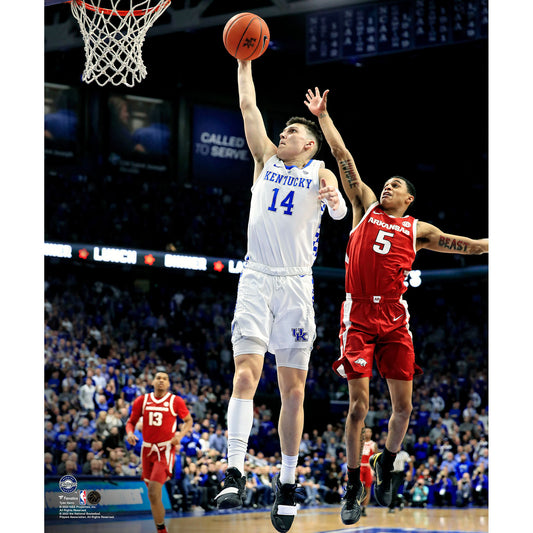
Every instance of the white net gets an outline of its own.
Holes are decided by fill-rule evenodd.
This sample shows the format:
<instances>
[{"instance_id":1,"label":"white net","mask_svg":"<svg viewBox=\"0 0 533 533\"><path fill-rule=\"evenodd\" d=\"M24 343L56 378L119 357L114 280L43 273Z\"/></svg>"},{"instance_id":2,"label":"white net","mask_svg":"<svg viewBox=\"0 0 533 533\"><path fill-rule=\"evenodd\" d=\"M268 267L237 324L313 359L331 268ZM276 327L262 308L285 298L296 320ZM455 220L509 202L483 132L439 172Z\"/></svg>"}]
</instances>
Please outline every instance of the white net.
<instances>
[{"instance_id":1,"label":"white net","mask_svg":"<svg viewBox=\"0 0 533 533\"><path fill-rule=\"evenodd\" d=\"M84 41L86 62L82 80L88 83L93 81L102 86L107 84L132 86L146 77L147 71L142 58L142 48L147 31L170 4L171 0L71 0L72 12L79 24Z\"/></svg>"}]
</instances>

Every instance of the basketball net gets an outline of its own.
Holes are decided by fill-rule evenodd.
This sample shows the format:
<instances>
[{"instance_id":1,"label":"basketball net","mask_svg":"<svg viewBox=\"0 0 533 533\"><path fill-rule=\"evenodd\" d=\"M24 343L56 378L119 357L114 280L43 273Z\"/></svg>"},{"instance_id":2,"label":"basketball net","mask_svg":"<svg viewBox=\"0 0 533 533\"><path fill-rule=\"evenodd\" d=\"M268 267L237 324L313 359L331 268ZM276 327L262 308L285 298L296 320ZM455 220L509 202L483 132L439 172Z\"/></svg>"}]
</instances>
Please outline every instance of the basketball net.
<instances>
[{"instance_id":1,"label":"basketball net","mask_svg":"<svg viewBox=\"0 0 533 533\"><path fill-rule=\"evenodd\" d=\"M124 0L71 0L71 10L79 25L84 40L86 61L82 79L87 83L94 81L101 86L108 84L132 86L146 77L147 71L142 59L142 48L147 31L170 4L172 0L127 0L128 9L119 9L119 3L124 4Z\"/></svg>"}]
</instances>

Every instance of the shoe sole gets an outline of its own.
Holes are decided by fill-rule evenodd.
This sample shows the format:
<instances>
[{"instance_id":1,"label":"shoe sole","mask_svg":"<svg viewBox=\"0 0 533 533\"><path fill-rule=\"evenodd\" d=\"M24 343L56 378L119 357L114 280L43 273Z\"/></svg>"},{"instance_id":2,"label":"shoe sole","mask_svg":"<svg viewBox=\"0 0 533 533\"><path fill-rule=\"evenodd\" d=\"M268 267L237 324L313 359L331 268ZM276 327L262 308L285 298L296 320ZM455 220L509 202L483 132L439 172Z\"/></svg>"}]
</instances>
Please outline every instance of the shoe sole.
<instances>
[{"instance_id":1,"label":"shoe sole","mask_svg":"<svg viewBox=\"0 0 533 533\"><path fill-rule=\"evenodd\" d=\"M241 509L243 506L242 502L240 503L235 504L232 502L225 502L223 501L219 503L217 501L217 509L223 510L232 509Z\"/></svg>"}]
</instances>

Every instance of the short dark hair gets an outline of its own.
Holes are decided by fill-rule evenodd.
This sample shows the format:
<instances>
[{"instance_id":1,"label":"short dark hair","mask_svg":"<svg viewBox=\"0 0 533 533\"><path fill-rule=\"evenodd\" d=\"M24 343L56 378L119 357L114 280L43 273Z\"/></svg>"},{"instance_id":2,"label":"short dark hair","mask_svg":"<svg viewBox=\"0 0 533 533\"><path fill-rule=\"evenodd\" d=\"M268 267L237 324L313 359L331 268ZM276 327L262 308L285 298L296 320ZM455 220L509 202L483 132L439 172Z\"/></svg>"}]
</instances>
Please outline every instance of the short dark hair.
<instances>
[{"instance_id":1,"label":"short dark hair","mask_svg":"<svg viewBox=\"0 0 533 533\"><path fill-rule=\"evenodd\" d=\"M320 151L324 138L321 130L318 124L315 122L306 118L293 116L286 123L286 127L296 123L304 125L310 134L315 138L317 148L314 156Z\"/></svg>"},{"instance_id":2,"label":"short dark hair","mask_svg":"<svg viewBox=\"0 0 533 533\"><path fill-rule=\"evenodd\" d=\"M390 179L399 179L403 181L406 185L408 191L410 195L412 195L416 200L416 189L413 183L407 179L401 176L397 175L390 177Z\"/></svg>"}]
</instances>

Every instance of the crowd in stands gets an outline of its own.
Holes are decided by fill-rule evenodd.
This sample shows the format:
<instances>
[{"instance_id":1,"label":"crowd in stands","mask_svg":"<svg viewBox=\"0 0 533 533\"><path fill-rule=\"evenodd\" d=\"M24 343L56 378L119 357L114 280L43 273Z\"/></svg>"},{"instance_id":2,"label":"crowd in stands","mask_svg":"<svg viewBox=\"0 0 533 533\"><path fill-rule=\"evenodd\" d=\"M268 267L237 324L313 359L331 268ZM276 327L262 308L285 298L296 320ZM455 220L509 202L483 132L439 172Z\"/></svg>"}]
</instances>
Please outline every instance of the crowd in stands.
<instances>
[{"instance_id":1,"label":"crowd in stands","mask_svg":"<svg viewBox=\"0 0 533 533\"><path fill-rule=\"evenodd\" d=\"M167 486L177 509L210 508L226 468L226 411L231 392L233 364L229 332L235 297L233 288L198 278L178 281L179 287L145 291L123 281L109 282L110 275L86 277L78 273L55 275L53 266L49 265L45 288L45 476L139 476L141 432L137 427L139 442L134 448L123 440L131 403L138 395L151 391L151 383L157 369L165 370L170 376L172 391L185 399L194 419L193 430L182 442L174 479ZM479 305L480 287L464 283L456 302L451 291L426 290L421 298L431 313L414 313L412 327L418 359L425 373L415 381L411 423L403 445L411 458L402 490L407 505L486 505L488 492L487 339L483 307ZM318 332L305 396L326 405L326 411L307 418L301 445L298 478L302 505L338 503L343 493L346 468L344 434L347 392L345 382L334 375L330 365L336 358L338 303L334 291L316 289ZM279 468L280 452L276 426L279 409L274 360L268 354L258 394L246 470L248 480L247 507L268 506L271 499L270 480ZM390 411L386 386L376 373L371 384L370 410L366 420L379 447L383 448Z\"/></svg>"}]
</instances>

